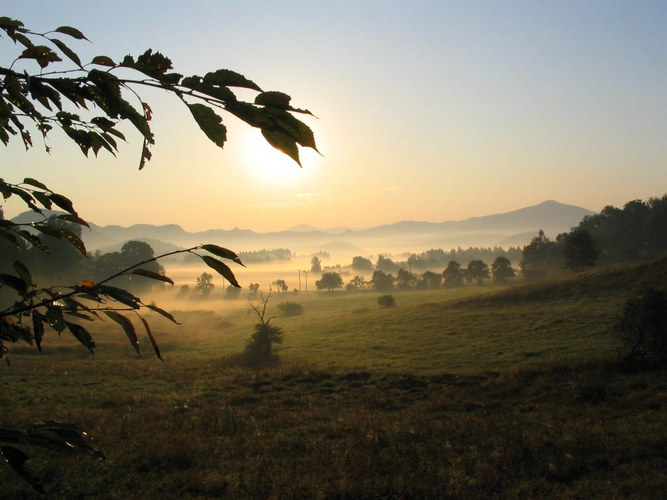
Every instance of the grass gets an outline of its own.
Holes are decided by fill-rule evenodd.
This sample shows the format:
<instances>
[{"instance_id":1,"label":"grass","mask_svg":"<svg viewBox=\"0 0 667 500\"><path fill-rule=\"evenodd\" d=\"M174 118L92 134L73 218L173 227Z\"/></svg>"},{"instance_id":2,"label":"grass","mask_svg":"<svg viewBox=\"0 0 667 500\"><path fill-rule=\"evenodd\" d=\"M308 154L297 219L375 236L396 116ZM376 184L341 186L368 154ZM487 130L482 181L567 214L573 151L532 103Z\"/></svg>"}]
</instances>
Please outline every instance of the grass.
<instances>
[{"instance_id":1,"label":"grass","mask_svg":"<svg viewBox=\"0 0 667 500\"><path fill-rule=\"evenodd\" d=\"M5 390L0 393L0 426L25 426L41 418L82 424L111 459L107 462L34 449L28 466L55 498L657 498L667 491L667 435L664 424L667 408L667 377L664 371L624 373L615 365L616 344L608 332L631 287L605 285L650 272L627 266L565 280L502 290L490 287L395 294L397 308L380 309L375 293L289 296L304 306L303 315L272 320L286 331L280 366L264 370L240 368L233 355L243 350L254 321L242 305L216 311L184 311L175 314L184 324L178 329L153 317L151 321L167 359L164 364L152 358L147 345L145 357L138 359L117 329L104 326L96 336L99 346L94 360L70 339L48 338L42 355L26 348L13 348L10 365L1 367ZM5 467L0 467L3 498L39 498L27 485ZM656 262L653 274L660 274L665 263Z\"/></svg>"}]
</instances>

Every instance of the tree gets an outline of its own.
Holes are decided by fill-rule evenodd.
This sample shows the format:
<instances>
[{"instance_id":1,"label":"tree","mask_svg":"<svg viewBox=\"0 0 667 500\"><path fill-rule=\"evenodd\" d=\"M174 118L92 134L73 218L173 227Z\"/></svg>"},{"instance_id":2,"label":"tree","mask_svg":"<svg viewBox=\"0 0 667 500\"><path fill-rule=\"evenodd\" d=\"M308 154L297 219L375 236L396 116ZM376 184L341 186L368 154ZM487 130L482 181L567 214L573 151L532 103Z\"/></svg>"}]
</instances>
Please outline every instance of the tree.
<instances>
[{"instance_id":1,"label":"tree","mask_svg":"<svg viewBox=\"0 0 667 500\"><path fill-rule=\"evenodd\" d=\"M628 299L624 306L622 315L615 326L616 333L623 343L620 354L625 362L642 364L651 367L667 368L667 314L667 293L654 289L649 289Z\"/></svg>"},{"instance_id":2,"label":"tree","mask_svg":"<svg viewBox=\"0 0 667 500\"><path fill-rule=\"evenodd\" d=\"M465 276L468 282L473 281L477 281L478 285L482 285L484 279L488 279L490 276L488 265L481 260L472 260L468 265L465 272Z\"/></svg>"},{"instance_id":3,"label":"tree","mask_svg":"<svg viewBox=\"0 0 667 500\"><path fill-rule=\"evenodd\" d=\"M205 295L209 295L215 287L215 284L211 282L213 277L210 273L204 272L200 276L196 278L195 290Z\"/></svg>"},{"instance_id":4,"label":"tree","mask_svg":"<svg viewBox=\"0 0 667 500\"><path fill-rule=\"evenodd\" d=\"M311 260L311 272L322 272L321 261L317 256L313 256Z\"/></svg>"},{"instance_id":5,"label":"tree","mask_svg":"<svg viewBox=\"0 0 667 500\"><path fill-rule=\"evenodd\" d=\"M463 285L463 272L459 263L455 261L450 261L447 266L443 273L445 287L459 287Z\"/></svg>"},{"instance_id":6,"label":"tree","mask_svg":"<svg viewBox=\"0 0 667 500\"><path fill-rule=\"evenodd\" d=\"M417 279L412 273L402 268L398 271L396 282L397 282L397 288L404 290L412 288L416 285Z\"/></svg>"},{"instance_id":7,"label":"tree","mask_svg":"<svg viewBox=\"0 0 667 500\"><path fill-rule=\"evenodd\" d=\"M151 157L150 149L155 140L150 124L154 110L141 96L141 89L157 89L173 95L185 105L204 134L218 146L223 147L227 139L225 126L218 112L223 110L253 127L259 128L267 141L299 163L299 145L317 150L312 131L292 113L310 115L310 111L291 107L288 94L262 90L257 84L238 73L223 68L203 75L184 76L172 71L171 61L163 55L150 49L137 57L128 55L118 62L107 56L98 56L86 63L65 43L74 40L87 40L80 30L63 25L48 33L34 33L17 20L0 16L0 29L20 50L10 67L0 67L0 139L6 145L13 139L19 138L27 149L33 147L33 134L38 133L49 152L48 135L54 128L62 130L87 156L91 151L96 155L103 149L113 154L117 151L117 140L126 138L117 126L122 123L130 124L144 139L138 168L143 169ZM95 346L92 338L82 325L64 320L63 315L85 316L94 310L75 298L92 300L124 328L133 346L138 347L126 318L117 317L115 302L136 310L147 306L136 297L102 282L82 281L65 292L51 288L36 289L26 264L19 261L3 277L2 286L14 289L19 297L16 303L0 312L0 319L11 322L10 331L0 335L0 356L6 352L4 342L33 341L40 348L43 324L56 325L59 332L67 329L92 352ZM15 195L43 219L30 223L31 230L68 242L85 256L87 251L79 235L65 228L52 226L57 219L87 227L67 197L52 191L38 180L27 177L22 183L13 184L0 179L0 192L5 199ZM201 245L182 251L198 255L210 267L230 281L233 286L239 286L228 266L215 257L241 262L235 253L215 245ZM49 249L22 224L5 221L0 227L0 236L20 247L35 247L45 252ZM149 270L133 266L117 273L109 279L124 275L137 274L160 281L173 282ZM253 102L239 100L232 88L244 89L257 93ZM64 210L64 214L46 213L53 208ZM46 321L48 311L49 318L58 317L58 322ZM194 250L202 250L213 255L197 254ZM32 315L32 325L25 321Z\"/></svg>"},{"instance_id":8,"label":"tree","mask_svg":"<svg viewBox=\"0 0 667 500\"><path fill-rule=\"evenodd\" d=\"M392 275L379 270L375 270L372 276L371 283L373 290L378 291L387 291L392 290L394 285L395 279Z\"/></svg>"},{"instance_id":9,"label":"tree","mask_svg":"<svg viewBox=\"0 0 667 500\"><path fill-rule=\"evenodd\" d=\"M586 268L594 266L599 257L599 249L597 243L586 229L579 227L575 227L568 233L560 234L557 240L561 245L565 267L576 271L580 271Z\"/></svg>"},{"instance_id":10,"label":"tree","mask_svg":"<svg viewBox=\"0 0 667 500\"><path fill-rule=\"evenodd\" d=\"M356 275L352 280L350 280L346 285L346 290L349 291L356 291L367 286L368 282L361 276Z\"/></svg>"},{"instance_id":11,"label":"tree","mask_svg":"<svg viewBox=\"0 0 667 500\"><path fill-rule=\"evenodd\" d=\"M370 271L374 268L371 260L360 256L354 256L352 262L352 269L359 271Z\"/></svg>"},{"instance_id":12,"label":"tree","mask_svg":"<svg viewBox=\"0 0 667 500\"><path fill-rule=\"evenodd\" d=\"M245 353L249 362L256 365L264 365L270 363L274 358L275 351L274 344L278 344L282 343L282 328L269 324L274 317L265 319L267 305L271 296L270 292L265 298L263 294L259 297L262 305L257 307L251 300L248 304L250 308L257 316L260 322L255 324L254 331L246 346Z\"/></svg>"},{"instance_id":13,"label":"tree","mask_svg":"<svg viewBox=\"0 0 667 500\"><path fill-rule=\"evenodd\" d=\"M420 283L423 288L432 289L436 289L440 287L442 282L443 276L440 274L430 271L425 271L421 276L422 279Z\"/></svg>"},{"instance_id":14,"label":"tree","mask_svg":"<svg viewBox=\"0 0 667 500\"><path fill-rule=\"evenodd\" d=\"M150 49L137 57L127 56L117 63L109 56L98 56L86 63L65 43L73 40L87 40L80 30L63 25L48 33L34 33L17 20L0 16L0 29L20 50L10 67L0 67L0 139L5 145L19 137L26 149L33 147L33 134L40 136L48 152L48 135L54 128L59 129L87 155L92 151L96 156L102 148L115 155L118 141L126 138L117 126L122 123L130 124L143 138L139 164L141 170L151 158L150 148L155 142L150 123L154 111L141 96L141 88L158 89L171 94L185 105L204 134L218 146L223 147L228 134L217 111L222 110L259 129L267 141L299 163L299 146L316 149L312 130L291 113L311 114L306 110L292 108L289 95L279 92L265 92L256 84L238 73L226 69L185 77L173 71L169 58ZM137 336L131 321L118 311L148 308L175 322L172 315L152 304L146 304L128 291L108 284L110 280L121 276L136 275L173 284L170 278L141 267L169 255L189 253L197 256L236 287L240 287L231 270L220 258L242 264L235 252L215 245L199 245L139 262L95 283L86 278L71 286L38 288L28 267L19 259L1 269L0 288L4 291L11 289L16 297L12 304L0 310L0 357L6 354L8 342L28 342L40 349L46 325L60 333L67 330L92 353L95 345L91 335L76 319L95 319L101 312L120 325L135 349L139 352ZM41 218L35 222L19 223L3 220L0 226L0 240L8 241L17 250L35 248L47 254L49 249L35 232L69 243L85 256L87 252L79 234L53 223L60 220L88 227L67 197L53 191L36 179L27 176L22 182L12 183L0 178L0 192L5 200L13 196L19 198ZM27 455L16 445L37 446L92 452L83 435L76 427L47 423L24 432L0 428L0 454L11 467L41 491L40 486L23 467ZM253 102L240 101L231 88L245 88L257 93ZM147 322L140 317L157 356L161 359L160 352ZM56 207L65 213L47 212Z\"/></svg>"},{"instance_id":15,"label":"tree","mask_svg":"<svg viewBox=\"0 0 667 500\"><path fill-rule=\"evenodd\" d=\"M516 274L514 269L512 268L510 260L502 256L498 256L494 261L491 266L491 270L493 277L494 282L500 284L506 284L510 280L515 277Z\"/></svg>"},{"instance_id":16,"label":"tree","mask_svg":"<svg viewBox=\"0 0 667 500\"><path fill-rule=\"evenodd\" d=\"M543 230L540 229L537 236L533 238L529 244L523 248L522 259L520 265L525 281L533 281L543 279L561 267L562 259L562 253L559 244L550 240L545 234Z\"/></svg>"},{"instance_id":17,"label":"tree","mask_svg":"<svg viewBox=\"0 0 667 500\"><path fill-rule=\"evenodd\" d=\"M398 271L399 267L392 259L384 257L383 255L379 255L376 264L375 269L381 271L388 273Z\"/></svg>"},{"instance_id":18,"label":"tree","mask_svg":"<svg viewBox=\"0 0 667 500\"><path fill-rule=\"evenodd\" d=\"M272 284L276 286L279 291L285 293L289 288L284 279L277 279L279 280L275 280Z\"/></svg>"},{"instance_id":19,"label":"tree","mask_svg":"<svg viewBox=\"0 0 667 500\"><path fill-rule=\"evenodd\" d=\"M343 284L343 280L339 273L335 272L326 272L322 274L321 279L316 281L315 285L318 290L325 289L331 292L332 291L337 288L342 288Z\"/></svg>"}]
</instances>

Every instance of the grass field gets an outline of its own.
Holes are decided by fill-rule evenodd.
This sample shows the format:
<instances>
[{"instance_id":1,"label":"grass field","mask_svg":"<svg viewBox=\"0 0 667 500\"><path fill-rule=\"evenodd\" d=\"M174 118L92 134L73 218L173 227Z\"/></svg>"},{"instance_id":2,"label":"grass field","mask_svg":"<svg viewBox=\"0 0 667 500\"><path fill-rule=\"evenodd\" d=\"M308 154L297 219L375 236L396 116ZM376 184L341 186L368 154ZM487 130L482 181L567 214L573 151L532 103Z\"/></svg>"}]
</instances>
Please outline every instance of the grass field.
<instances>
[{"instance_id":1,"label":"grass field","mask_svg":"<svg viewBox=\"0 0 667 500\"><path fill-rule=\"evenodd\" d=\"M612 268L565 280L505 289L488 286L449 290L395 293L396 308L379 308L376 293L291 294L271 298L270 313L285 331L279 366L255 371L239 365L237 354L242 351L255 323L243 301L208 302L173 311L182 324L179 328L157 317L150 320L167 361L156 361L146 344L143 358L138 358L119 330L104 324L96 334L97 352L93 359L73 339L50 337L42 354L23 346L11 349L11 364L0 366L5 389L0 395L0 426L26 426L35 420L48 419L77 423L87 429L111 460L99 462L91 458L32 449L28 466L54 498L662 498L667 490L667 378L664 371L623 373L615 364L618 343L610 332L622 305L633 289L667 284L666 260ZM0 467L3 498L40 498L27 484L5 467ZM303 315L280 318L276 305L285 299L303 304Z\"/></svg>"}]
</instances>

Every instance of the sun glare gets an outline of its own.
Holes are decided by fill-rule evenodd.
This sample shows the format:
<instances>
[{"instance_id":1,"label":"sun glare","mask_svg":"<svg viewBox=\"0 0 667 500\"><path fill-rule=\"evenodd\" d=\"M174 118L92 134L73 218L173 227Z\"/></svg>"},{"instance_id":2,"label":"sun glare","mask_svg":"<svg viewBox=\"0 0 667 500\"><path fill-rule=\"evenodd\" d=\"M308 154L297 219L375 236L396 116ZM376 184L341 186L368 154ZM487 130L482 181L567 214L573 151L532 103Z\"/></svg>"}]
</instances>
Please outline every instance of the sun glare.
<instances>
[{"instance_id":1,"label":"sun glare","mask_svg":"<svg viewBox=\"0 0 667 500\"><path fill-rule=\"evenodd\" d=\"M302 168L288 156L269 145L258 130L252 130L246 135L245 146L243 152L245 162L256 176L261 180L271 184L280 183L292 183L307 176L308 165L305 159L305 151L301 148L301 162L304 167Z\"/></svg>"}]
</instances>

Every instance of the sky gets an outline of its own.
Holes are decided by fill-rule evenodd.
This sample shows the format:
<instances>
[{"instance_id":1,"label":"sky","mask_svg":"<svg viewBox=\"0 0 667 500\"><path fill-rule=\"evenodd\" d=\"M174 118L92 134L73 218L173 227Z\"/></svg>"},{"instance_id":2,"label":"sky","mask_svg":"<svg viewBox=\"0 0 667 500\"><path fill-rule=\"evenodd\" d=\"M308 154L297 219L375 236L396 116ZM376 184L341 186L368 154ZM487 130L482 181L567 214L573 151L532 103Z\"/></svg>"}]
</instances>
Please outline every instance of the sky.
<instances>
[{"instance_id":1,"label":"sky","mask_svg":"<svg viewBox=\"0 0 667 500\"><path fill-rule=\"evenodd\" d=\"M82 217L98 224L178 224L189 230L247 228L259 231L278 231L297 225L367 227L404 220L446 221L506 212L551 199L594 210L667 193L667 9L667 1L394 1L390 0L308 1L116 1L112 2L3 0L0 15L21 19L32 31L47 31L66 24L81 29L91 42L69 43L85 60L104 53L116 60L151 48L170 57L177 72L201 75L219 68L234 69L267 89L291 94L293 106L310 109L316 117L303 118L314 131L320 154L302 150L303 169L264 144L259 133L227 115L228 141L223 150L211 144L176 98L152 92L141 94L152 104L156 144L151 162L139 172L141 137L131 133L116 158L108 154L88 158L55 131L48 142L53 150L47 155L39 145L28 151L16 140L0 152L2 178L13 183L32 176L72 199ZM17 51L5 37L0 40L0 65L11 64ZM22 207L9 203L4 209L9 216Z\"/></svg>"}]
</instances>

